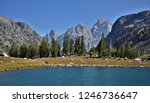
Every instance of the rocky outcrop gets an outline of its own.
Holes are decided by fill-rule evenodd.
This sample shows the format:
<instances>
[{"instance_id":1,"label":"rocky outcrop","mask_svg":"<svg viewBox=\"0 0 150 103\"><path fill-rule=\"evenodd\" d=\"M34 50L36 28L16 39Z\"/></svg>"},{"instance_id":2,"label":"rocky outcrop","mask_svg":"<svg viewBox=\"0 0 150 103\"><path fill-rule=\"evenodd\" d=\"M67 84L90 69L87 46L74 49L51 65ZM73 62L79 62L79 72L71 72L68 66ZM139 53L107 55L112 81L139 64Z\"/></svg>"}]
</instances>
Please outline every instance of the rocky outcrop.
<instances>
[{"instance_id":1,"label":"rocky outcrop","mask_svg":"<svg viewBox=\"0 0 150 103\"><path fill-rule=\"evenodd\" d=\"M150 20L150 10L146 11L145 11L135 14L134 14L123 16L118 19L117 20L114 24L112 28L112 30L107 37L107 43L108 45L111 39L112 44L116 47L121 46L119 45L125 44L129 42L131 43L132 47L137 46L140 51L141 51L141 50L146 52L150 51Z\"/></svg>"},{"instance_id":2,"label":"rocky outcrop","mask_svg":"<svg viewBox=\"0 0 150 103\"><path fill-rule=\"evenodd\" d=\"M12 20L8 18L0 16L0 52L8 52L13 42L15 42L19 44L20 45L24 43L29 44L36 44L40 43L42 38L34 31L32 30L30 26L24 23L20 22L15 22Z\"/></svg>"}]
</instances>

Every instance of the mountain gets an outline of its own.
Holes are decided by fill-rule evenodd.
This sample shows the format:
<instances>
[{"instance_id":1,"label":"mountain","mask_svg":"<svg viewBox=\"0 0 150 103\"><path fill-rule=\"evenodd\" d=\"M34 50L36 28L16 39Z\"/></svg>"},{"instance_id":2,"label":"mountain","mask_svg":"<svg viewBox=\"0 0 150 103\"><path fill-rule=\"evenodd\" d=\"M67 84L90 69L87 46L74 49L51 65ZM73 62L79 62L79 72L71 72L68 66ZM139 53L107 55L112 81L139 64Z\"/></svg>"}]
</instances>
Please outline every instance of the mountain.
<instances>
[{"instance_id":1,"label":"mountain","mask_svg":"<svg viewBox=\"0 0 150 103\"><path fill-rule=\"evenodd\" d=\"M111 39L111 41L113 45L113 46L117 47L123 44L125 44L129 42L131 43L132 47L137 46L140 52L141 51L150 52L150 10L146 11L140 12L136 14L134 14L123 16L118 19L117 20L114 24L112 28L112 30L107 37L107 43L108 45L110 41Z\"/></svg>"},{"instance_id":2,"label":"mountain","mask_svg":"<svg viewBox=\"0 0 150 103\"><path fill-rule=\"evenodd\" d=\"M52 30L51 29L50 33L46 34L46 36L45 36L48 40L51 45L52 39L53 37L56 41L58 37L58 33L56 31Z\"/></svg>"},{"instance_id":3,"label":"mountain","mask_svg":"<svg viewBox=\"0 0 150 103\"><path fill-rule=\"evenodd\" d=\"M105 19L101 17L100 17L94 25L91 30L92 33L95 39L95 45L98 45L99 41L101 37L101 36L103 32L105 37L111 32L112 24L112 23Z\"/></svg>"},{"instance_id":4,"label":"mountain","mask_svg":"<svg viewBox=\"0 0 150 103\"><path fill-rule=\"evenodd\" d=\"M31 44L40 43L42 38L34 31L32 30L30 26L24 23L20 22L15 22L12 20L8 18L1 16L0 17L0 52L8 52L13 42L15 42L19 44L19 45L24 43L29 44Z\"/></svg>"},{"instance_id":5,"label":"mountain","mask_svg":"<svg viewBox=\"0 0 150 103\"><path fill-rule=\"evenodd\" d=\"M112 27L112 23L103 18L99 18L92 28L91 30L94 37L97 38L101 37L101 34L104 33L105 38L109 33L110 32Z\"/></svg>"},{"instance_id":6,"label":"mountain","mask_svg":"<svg viewBox=\"0 0 150 103\"><path fill-rule=\"evenodd\" d=\"M101 38L101 34L104 33L106 37L108 35L111 30L112 25L111 22L108 21L103 18L99 18L92 28L93 29L91 29L84 24L82 23L77 24L77 25L70 28L63 34L59 37L58 36L58 40L62 48L63 40L64 36L68 35L71 40L72 38L75 42L76 37L79 36L84 36L84 41L86 46L86 50L89 51L92 47L96 47L99 42L100 38Z\"/></svg>"},{"instance_id":7,"label":"mountain","mask_svg":"<svg viewBox=\"0 0 150 103\"><path fill-rule=\"evenodd\" d=\"M86 47L87 51L91 50L90 49L90 47L91 49L94 44L95 38L94 38L92 33L89 27L88 27L84 24L82 23L81 23L77 24L77 25L70 28L63 34L58 38L58 40L61 45L61 48L63 44L63 40L66 35L70 36L69 37L69 39L73 39L75 42L76 37L79 36L84 36L84 40Z\"/></svg>"}]
</instances>

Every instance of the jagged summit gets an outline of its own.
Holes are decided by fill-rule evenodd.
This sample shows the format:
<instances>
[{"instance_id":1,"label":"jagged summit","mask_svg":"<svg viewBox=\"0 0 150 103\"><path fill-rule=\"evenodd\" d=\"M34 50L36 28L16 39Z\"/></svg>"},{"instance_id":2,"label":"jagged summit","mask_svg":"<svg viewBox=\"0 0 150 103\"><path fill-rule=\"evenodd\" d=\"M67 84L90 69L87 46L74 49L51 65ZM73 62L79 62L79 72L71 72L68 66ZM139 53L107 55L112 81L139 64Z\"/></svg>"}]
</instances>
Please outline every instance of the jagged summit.
<instances>
[{"instance_id":1,"label":"jagged summit","mask_svg":"<svg viewBox=\"0 0 150 103\"><path fill-rule=\"evenodd\" d=\"M53 37L57 37L59 39L57 39L59 43L61 46L62 48L63 44L63 40L66 35L68 35L71 40L72 38L75 42L76 37L79 36L84 36L84 40L86 47L87 51L89 51L92 47L96 47L96 46L98 43L100 39L102 33L106 34L104 35L107 36L111 29L112 25L111 23L103 18L99 18L95 24L92 29L88 27L88 26L81 22L76 25L73 26L67 29L66 32L58 37L57 33L55 31L51 31L50 33L45 36L48 37L49 42L51 42L51 38Z\"/></svg>"},{"instance_id":2,"label":"jagged summit","mask_svg":"<svg viewBox=\"0 0 150 103\"><path fill-rule=\"evenodd\" d=\"M58 33L54 30L49 30L51 31L47 34L46 35L45 37L47 38L50 44L51 44L53 37L56 41L58 37Z\"/></svg>"}]
</instances>

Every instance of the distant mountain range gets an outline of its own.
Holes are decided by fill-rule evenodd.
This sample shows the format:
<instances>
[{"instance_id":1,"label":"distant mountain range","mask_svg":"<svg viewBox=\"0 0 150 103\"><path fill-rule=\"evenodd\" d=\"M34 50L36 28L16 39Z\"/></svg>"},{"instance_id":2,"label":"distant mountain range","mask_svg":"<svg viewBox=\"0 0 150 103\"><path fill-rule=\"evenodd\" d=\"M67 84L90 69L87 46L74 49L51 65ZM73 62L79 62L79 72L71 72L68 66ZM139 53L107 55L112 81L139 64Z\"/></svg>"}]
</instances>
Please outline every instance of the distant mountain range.
<instances>
[{"instance_id":1,"label":"distant mountain range","mask_svg":"<svg viewBox=\"0 0 150 103\"><path fill-rule=\"evenodd\" d=\"M84 39L87 51L89 51L92 47L96 47L99 42L99 41L103 32L105 36L107 41L107 45L109 45L110 41L111 41L114 47L118 47L123 44L125 44L129 42L131 43L132 47L137 46L140 51L150 51L150 10L146 11L145 11L135 14L128 15L120 17L112 26L112 23L107 20L103 18L99 18L92 28L90 28L86 25L82 23L80 23L67 29L67 31L61 35L56 32L58 31L51 30L50 33L46 34L44 37L48 38L50 44L53 37L58 40L58 41L62 49L64 36L68 35L70 39L71 39L75 40L77 36L84 36ZM32 30L30 26L24 23L20 22L15 22L12 20L5 17L0 16L0 52L8 52L10 48L12 43L15 42L19 44L24 44L22 43L31 44L35 43L39 44L41 41L43 37L42 37L37 33L33 30Z\"/></svg>"},{"instance_id":2,"label":"distant mountain range","mask_svg":"<svg viewBox=\"0 0 150 103\"><path fill-rule=\"evenodd\" d=\"M67 29L67 31L63 34L59 36L58 37L58 33L54 32L54 30L51 30L49 34L46 35L46 38L48 35L48 38L51 38L54 36L55 39L56 37L58 41L62 48L63 44L63 40L66 35L68 35L71 40L72 38L75 42L76 37L79 36L84 36L84 40L86 47L87 51L89 51L92 47L96 47L101 37L101 34L104 33L106 37L108 35L111 30L112 24L112 23L108 21L103 18L99 18L92 28L91 30L89 27L82 23L80 23L76 25L71 27L72 28ZM52 39L48 39L50 40Z\"/></svg>"}]
</instances>

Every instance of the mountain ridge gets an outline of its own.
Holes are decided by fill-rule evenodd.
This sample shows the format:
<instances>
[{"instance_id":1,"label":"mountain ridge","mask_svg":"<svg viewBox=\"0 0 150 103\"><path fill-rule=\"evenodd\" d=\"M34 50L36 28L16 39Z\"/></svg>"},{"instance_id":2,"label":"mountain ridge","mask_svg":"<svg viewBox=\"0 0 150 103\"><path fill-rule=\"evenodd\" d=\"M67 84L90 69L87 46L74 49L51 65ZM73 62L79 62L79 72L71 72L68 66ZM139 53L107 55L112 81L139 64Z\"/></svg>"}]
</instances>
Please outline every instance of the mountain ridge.
<instances>
[{"instance_id":1,"label":"mountain ridge","mask_svg":"<svg viewBox=\"0 0 150 103\"><path fill-rule=\"evenodd\" d=\"M116 20L116 21L113 25L111 32L109 34L106 39L107 40L107 44L108 46L111 39L111 41L113 46L115 47L119 47L120 45L130 43L132 47L137 47L139 51L143 51L143 50L147 52L148 51L150 51L150 45L149 41L150 37L150 10L146 10L146 11L139 12L134 14L130 14L128 15L122 16ZM145 45L145 49L144 47Z\"/></svg>"},{"instance_id":2,"label":"mountain ridge","mask_svg":"<svg viewBox=\"0 0 150 103\"><path fill-rule=\"evenodd\" d=\"M24 44L22 43L31 44L38 44L40 43L42 39L40 35L35 32L30 26L25 23L21 22L15 22L11 19L3 16L0 16L0 45L1 43L0 48L0 52L4 52L8 53L11 46L13 42L15 42L19 44Z\"/></svg>"},{"instance_id":3,"label":"mountain ridge","mask_svg":"<svg viewBox=\"0 0 150 103\"><path fill-rule=\"evenodd\" d=\"M73 39L75 42L76 37L79 36L84 36L84 41L86 46L86 50L89 51L92 47L96 47L101 37L101 34L104 33L105 33L105 36L107 36L110 31L112 26L111 22L110 22L107 20L101 17L100 16L97 21L92 28L89 27L85 24L81 22L80 22L77 24L67 29L65 33L61 34L58 38L57 36L58 39L57 39L59 43L61 46L62 48L63 44L63 39L67 34L69 37L69 39Z\"/></svg>"}]
</instances>

